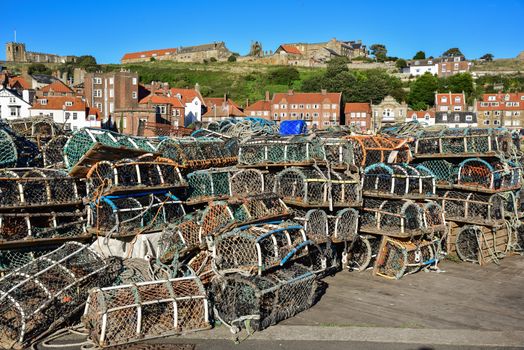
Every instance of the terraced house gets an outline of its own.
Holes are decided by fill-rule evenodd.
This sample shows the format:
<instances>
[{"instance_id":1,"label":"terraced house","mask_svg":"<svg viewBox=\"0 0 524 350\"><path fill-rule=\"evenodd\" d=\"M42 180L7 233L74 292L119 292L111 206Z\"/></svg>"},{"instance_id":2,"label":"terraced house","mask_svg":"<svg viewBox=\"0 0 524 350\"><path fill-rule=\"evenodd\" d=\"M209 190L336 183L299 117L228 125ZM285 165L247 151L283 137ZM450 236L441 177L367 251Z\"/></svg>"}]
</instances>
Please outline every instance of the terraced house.
<instances>
[{"instance_id":1,"label":"terraced house","mask_svg":"<svg viewBox=\"0 0 524 350\"><path fill-rule=\"evenodd\" d=\"M326 128L330 126L339 125L340 121L341 101L342 93L328 93L325 89L318 93L295 93L292 89L285 93L278 93L274 94L271 103L271 110L272 120L279 122L286 120L305 120L309 128Z\"/></svg>"},{"instance_id":2,"label":"terraced house","mask_svg":"<svg viewBox=\"0 0 524 350\"><path fill-rule=\"evenodd\" d=\"M478 116L479 126L488 127L496 127L503 126L512 129L519 129L524 127L524 93L498 93L494 94L484 94L481 101L476 101L475 105Z\"/></svg>"}]
</instances>

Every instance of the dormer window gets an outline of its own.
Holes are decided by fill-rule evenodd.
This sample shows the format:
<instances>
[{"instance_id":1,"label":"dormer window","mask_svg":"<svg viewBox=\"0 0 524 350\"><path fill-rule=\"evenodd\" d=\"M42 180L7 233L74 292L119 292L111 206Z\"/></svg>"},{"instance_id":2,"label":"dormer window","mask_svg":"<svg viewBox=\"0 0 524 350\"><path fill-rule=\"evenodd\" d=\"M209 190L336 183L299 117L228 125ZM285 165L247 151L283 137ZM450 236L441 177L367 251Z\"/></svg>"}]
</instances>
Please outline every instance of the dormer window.
<instances>
[{"instance_id":1,"label":"dormer window","mask_svg":"<svg viewBox=\"0 0 524 350\"><path fill-rule=\"evenodd\" d=\"M70 101L66 101L65 104L65 106L71 106L74 104Z\"/></svg>"},{"instance_id":2,"label":"dormer window","mask_svg":"<svg viewBox=\"0 0 524 350\"><path fill-rule=\"evenodd\" d=\"M40 99L39 102L41 105L47 105L47 99Z\"/></svg>"},{"instance_id":3,"label":"dormer window","mask_svg":"<svg viewBox=\"0 0 524 350\"><path fill-rule=\"evenodd\" d=\"M447 103L447 97L442 97L441 99L441 103Z\"/></svg>"}]
</instances>

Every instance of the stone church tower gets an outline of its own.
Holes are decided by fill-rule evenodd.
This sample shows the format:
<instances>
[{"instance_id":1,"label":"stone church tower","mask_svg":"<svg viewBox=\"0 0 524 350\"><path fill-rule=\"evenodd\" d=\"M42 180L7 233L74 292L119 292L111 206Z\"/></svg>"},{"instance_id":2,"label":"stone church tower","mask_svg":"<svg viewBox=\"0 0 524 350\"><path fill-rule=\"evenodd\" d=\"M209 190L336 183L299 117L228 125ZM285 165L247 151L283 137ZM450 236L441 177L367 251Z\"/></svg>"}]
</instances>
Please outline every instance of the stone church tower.
<instances>
[{"instance_id":1,"label":"stone church tower","mask_svg":"<svg viewBox=\"0 0 524 350\"><path fill-rule=\"evenodd\" d=\"M6 44L6 61L19 62L27 62L27 58L25 44L23 43L10 42Z\"/></svg>"}]
</instances>

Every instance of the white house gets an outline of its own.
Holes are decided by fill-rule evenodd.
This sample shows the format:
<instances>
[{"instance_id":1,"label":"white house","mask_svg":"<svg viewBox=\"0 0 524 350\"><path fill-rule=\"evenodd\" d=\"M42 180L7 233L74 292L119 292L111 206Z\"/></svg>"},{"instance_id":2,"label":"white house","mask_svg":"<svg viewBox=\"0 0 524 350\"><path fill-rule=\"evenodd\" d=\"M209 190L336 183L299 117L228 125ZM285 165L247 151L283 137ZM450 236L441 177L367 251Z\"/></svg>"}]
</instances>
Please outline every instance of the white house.
<instances>
[{"instance_id":1,"label":"white house","mask_svg":"<svg viewBox=\"0 0 524 350\"><path fill-rule=\"evenodd\" d=\"M409 68L409 74L413 76L420 76L428 72L429 73L433 75L438 74L438 62L437 62L432 59L427 59L429 60L416 60L410 61Z\"/></svg>"},{"instance_id":2,"label":"white house","mask_svg":"<svg viewBox=\"0 0 524 350\"><path fill-rule=\"evenodd\" d=\"M84 127L100 127L101 125L100 120L96 118L96 114L86 113L87 110L85 102L80 98L67 96L46 96L36 100L33 106L30 110L30 116L47 116L52 117L54 122L64 125L64 130L77 130Z\"/></svg>"},{"instance_id":3,"label":"white house","mask_svg":"<svg viewBox=\"0 0 524 350\"><path fill-rule=\"evenodd\" d=\"M29 90L23 90L22 95L21 95L14 89L10 89L6 87L0 87L0 118L7 119L13 119L26 118L30 116L29 110L31 106L30 101L30 94Z\"/></svg>"},{"instance_id":4,"label":"white house","mask_svg":"<svg viewBox=\"0 0 524 350\"><path fill-rule=\"evenodd\" d=\"M419 111L408 110L406 117L406 122L417 121L420 123L425 126L430 126L435 125L435 111L433 110Z\"/></svg>"},{"instance_id":5,"label":"white house","mask_svg":"<svg viewBox=\"0 0 524 350\"><path fill-rule=\"evenodd\" d=\"M176 97L184 104L185 110L184 126L187 126L192 123L196 121L202 121L202 108L204 104L204 100L200 93L197 89L191 89L171 88L169 91L171 96Z\"/></svg>"}]
</instances>

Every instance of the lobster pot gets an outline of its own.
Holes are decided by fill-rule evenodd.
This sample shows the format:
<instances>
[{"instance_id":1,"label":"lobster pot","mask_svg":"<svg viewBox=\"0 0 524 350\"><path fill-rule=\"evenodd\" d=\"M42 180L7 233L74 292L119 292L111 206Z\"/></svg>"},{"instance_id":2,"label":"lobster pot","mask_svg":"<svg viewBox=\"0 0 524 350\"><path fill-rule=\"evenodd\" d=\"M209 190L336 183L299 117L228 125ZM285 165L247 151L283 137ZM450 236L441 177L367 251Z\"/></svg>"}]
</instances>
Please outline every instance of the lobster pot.
<instances>
[{"instance_id":1,"label":"lobster pot","mask_svg":"<svg viewBox=\"0 0 524 350\"><path fill-rule=\"evenodd\" d=\"M186 333L210 328L208 302L204 287L198 278L194 276L146 282L94 289L89 293L82 322L88 331L90 339L97 345L101 347L107 347L161 337Z\"/></svg>"},{"instance_id":2,"label":"lobster pot","mask_svg":"<svg viewBox=\"0 0 524 350\"><path fill-rule=\"evenodd\" d=\"M511 246L511 248L513 252L522 253L524 252L524 224L523 224L519 220L519 222L514 229L512 233Z\"/></svg>"},{"instance_id":3,"label":"lobster pot","mask_svg":"<svg viewBox=\"0 0 524 350\"><path fill-rule=\"evenodd\" d=\"M279 225L272 224L252 225L244 226L218 236L214 242L213 251L213 256L215 265L220 274L238 272L256 273L260 274L276 266L282 265L291 259L296 259L308 254L309 246L313 246L312 241L308 240L301 225L297 225L293 223L284 223Z\"/></svg>"},{"instance_id":4,"label":"lobster pot","mask_svg":"<svg viewBox=\"0 0 524 350\"><path fill-rule=\"evenodd\" d=\"M146 155L133 160L127 159L115 162L103 161L96 163L89 171L87 175L87 186L89 194L104 192L102 193L136 190L147 188L168 188L183 187L188 186L183 178L177 165L172 160L161 158L156 158Z\"/></svg>"},{"instance_id":5,"label":"lobster pot","mask_svg":"<svg viewBox=\"0 0 524 350\"><path fill-rule=\"evenodd\" d=\"M252 196L242 199L239 203L232 205L232 209L236 222L249 223L279 218L284 217L289 215L290 211L286 204L276 195L271 193L267 193L265 194Z\"/></svg>"},{"instance_id":6,"label":"lobster pot","mask_svg":"<svg viewBox=\"0 0 524 350\"><path fill-rule=\"evenodd\" d=\"M428 241L415 242L411 241L406 241L384 237L377 256L374 268L374 274L380 276L391 279L399 279L405 275L415 273L425 267L433 264L437 261L434 252L432 243Z\"/></svg>"},{"instance_id":7,"label":"lobster pot","mask_svg":"<svg viewBox=\"0 0 524 350\"><path fill-rule=\"evenodd\" d=\"M189 174L187 176L189 187L189 197L187 202L193 204L205 202L210 200L227 198L231 196L231 176L236 170L236 168L229 167L231 168L222 168L208 169L196 171Z\"/></svg>"},{"instance_id":8,"label":"lobster pot","mask_svg":"<svg viewBox=\"0 0 524 350\"><path fill-rule=\"evenodd\" d=\"M313 164L317 161L325 161L325 152L318 138L309 138L302 136L294 136L290 137L274 137L252 138L240 144L239 153L239 165L248 166L296 165L296 166Z\"/></svg>"},{"instance_id":9,"label":"lobster pot","mask_svg":"<svg viewBox=\"0 0 524 350\"><path fill-rule=\"evenodd\" d=\"M28 264L38 258L58 248L58 245L50 245L46 246L41 245L35 246L19 248L14 248L0 249L0 276L3 276L8 273L15 269L17 269Z\"/></svg>"},{"instance_id":10,"label":"lobster pot","mask_svg":"<svg viewBox=\"0 0 524 350\"><path fill-rule=\"evenodd\" d=\"M257 169L253 169L247 168L236 171L230 178L231 194L236 197L240 197L251 196L255 194L259 194L267 192L271 192L273 189L270 182L268 185L268 173Z\"/></svg>"},{"instance_id":11,"label":"lobster pot","mask_svg":"<svg viewBox=\"0 0 524 350\"><path fill-rule=\"evenodd\" d=\"M86 245L74 242L68 242L59 248L32 261L8 274L0 279L0 346L5 349L18 349L27 348L30 343L45 333L54 331L60 325L75 315L84 305L89 289L96 286L104 286L110 284L116 270L116 261L105 260Z\"/></svg>"},{"instance_id":12,"label":"lobster pot","mask_svg":"<svg viewBox=\"0 0 524 350\"><path fill-rule=\"evenodd\" d=\"M299 264L294 264L286 268L276 270L263 276L245 276L237 274L226 276L212 281L212 290L215 300L214 312L217 318L227 325L232 331L236 332L245 327L245 320L250 320L250 328L256 331L262 330L281 321L291 317L313 306L323 290L321 283L315 278L315 274L311 273L308 268Z\"/></svg>"},{"instance_id":13,"label":"lobster pot","mask_svg":"<svg viewBox=\"0 0 524 350\"><path fill-rule=\"evenodd\" d=\"M514 198L515 204L512 205L515 207L515 208L517 215L520 217L524 216L524 191L521 190L523 189L520 189L515 193Z\"/></svg>"},{"instance_id":14,"label":"lobster pot","mask_svg":"<svg viewBox=\"0 0 524 350\"><path fill-rule=\"evenodd\" d=\"M63 135L59 135L54 137L45 144L42 148L42 153L44 166L47 168L53 167L54 168L65 168L64 157L64 148L70 136Z\"/></svg>"},{"instance_id":15,"label":"lobster pot","mask_svg":"<svg viewBox=\"0 0 524 350\"><path fill-rule=\"evenodd\" d=\"M82 162L90 162L89 156L86 158L90 151L96 148L98 152L104 149L110 150L108 155L110 159L114 159L115 151L135 151L136 154L150 153L157 152L156 147L152 139L138 137L134 137L121 134L102 129L90 128L83 128L73 133L64 146L64 159L67 170L72 170L82 159ZM99 162L100 157L96 157Z\"/></svg>"},{"instance_id":16,"label":"lobster pot","mask_svg":"<svg viewBox=\"0 0 524 350\"><path fill-rule=\"evenodd\" d=\"M305 168L291 167L281 171L276 175L274 187L274 192L279 195L283 199L285 203L305 207L357 206L362 202L361 189L358 179L346 175L342 173L331 172L330 174L326 174L317 168Z\"/></svg>"},{"instance_id":17,"label":"lobster pot","mask_svg":"<svg viewBox=\"0 0 524 350\"><path fill-rule=\"evenodd\" d=\"M507 227L495 228L473 225L465 225L458 230L455 243L456 247L456 252L460 259L464 261L476 263L484 265L490 262L495 262L504 257L510 252L511 246L511 232Z\"/></svg>"},{"instance_id":18,"label":"lobster pot","mask_svg":"<svg viewBox=\"0 0 524 350\"><path fill-rule=\"evenodd\" d=\"M202 282L206 286L210 284L215 274L212 267L212 253L207 250L200 251L188 261L187 265Z\"/></svg>"},{"instance_id":19,"label":"lobster pot","mask_svg":"<svg viewBox=\"0 0 524 350\"><path fill-rule=\"evenodd\" d=\"M224 138L233 138L244 139L256 135L275 135L279 133L278 125L274 122L263 118L253 117L247 117L237 118L231 117L233 118L226 118L222 120L209 123L207 129L198 129L190 135L194 137L199 137L213 135L219 135Z\"/></svg>"},{"instance_id":20,"label":"lobster pot","mask_svg":"<svg viewBox=\"0 0 524 350\"><path fill-rule=\"evenodd\" d=\"M420 165L430 170L434 176L437 185L442 185L447 186L456 183L458 177L459 167L443 159L433 159L431 160L426 160L420 163Z\"/></svg>"},{"instance_id":21,"label":"lobster pot","mask_svg":"<svg viewBox=\"0 0 524 350\"><path fill-rule=\"evenodd\" d=\"M384 200L366 199L363 206L363 210L361 214L361 231L381 235L397 237L406 237L422 235L427 231L424 225L424 216L423 209L413 201L409 200Z\"/></svg>"},{"instance_id":22,"label":"lobster pot","mask_svg":"<svg viewBox=\"0 0 524 350\"><path fill-rule=\"evenodd\" d=\"M347 140L340 138L323 138L321 140L325 155L325 161L329 164L331 168L338 169L353 169L358 168L360 164L357 165L354 157L352 144Z\"/></svg>"},{"instance_id":23,"label":"lobster pot","mask_svg":"<svg viewBox=\"0 0 524 350\"><path fill-rule=\"evenodd\" d=\"M508 130L501 129L479 128L447 128L437 131L423 130L417 135L415 145L415 155L417 158L444 157L486 156L501 154L511 156L515 148L511 134Z\"/></svg>"},{"instance_id":24,"label":"lobster pot","mask_svg":"<svg viewBox=\"0 0 524 350\"><path fill-rule=\"evenodd\" d=\"M296 221L302 224L307 238L317 243L324 243L328 240L329 236L329 229L328 216L324 210L320 209L311 209L304 213L299 213L299 215L294 217L294 221Z\"/></svg>"},{"instance_id":25,"label":"lobster pot","mask_svg":"<svg viewBox=\"0 0 524 350\"><path fill-rule=\"evenodd\" d=\"M83 189L77 186L77 180L67 175L64 171L58 170L31 168L17 168L13 169L0 169L0 208L18 208L28 206L72 205L81 203Z\"/></svg>"},{"instance_id":26,"label":"lobster pot","mask_svg":"<svg viewBox=\"0 0 524 350\"><path fill-rule=\"evenodd\" d=\"M11 167L41 166L41 159L39 159L40 152L37 145L29 139L18 135L7 125L0 121L0 168Z\"/></svg>"},{"instance_id":27,"label":"lobster pot","mask_svg":"<svg viewBox=\"0 0 524 350\"><path fill-rule=\"evenodd\" d=\"M334 216L329 216L328 225L329 223L329 229L328 234L331 240L335 243L346 242L354 239L357 234L359 219L359 213L356 209L352 208L345 208L336 212Z\"/></svg>"},{"instance_id":28,"label":"lobster pot","mask_svg":"<svg viewBox=\"0 0 524 350\"><path fill-rule=\"evenodd\" d=\"M38 116L36 117L24 118L9 120L7 122L13 131L22 136L33 140L39 142L44 142L57 135L62 133L61 127L56 123L49 117L44 117Z\"/></svg>"},{"instance_id":29,"label":"lobster pot","mask_svg":"<svg viewBox=\"0 0 524 350\"><path fill-rule=\"evenodd\" d=\"M492 195L469 192L447 191L442 195L442 207L444 211L446 221L450 220L459 222L486 225L497 225L502 223L504 219L504 210L505 202L503 197L497 194Z\"/></svg>"},{"instance_id":30,"label":"lobster pot","mask_svg":"<svg viewBox=\"0 0 524 350\"><path fill-rule=\"evenodd\" d=\"M232 165L236 162L237 158L226 145L224 141L218 138L212 137L202 137L198 138L188 137L173 139L165 139L158 144L158 150L165 158L169 158L182 167L193 168L205 168Z\"/></svg>"},{"instance_id":31,"label":"lobster pot","mask_svg":"<svg viewBox=\"0 0 524 350\"><path fill-rule=\"evenodd\" d=\"M92 202L89 209L90 226L99 230L102 235L111 233L113 237L134 236L137 232L145 230L151 231L161 229L167 224L183 216L185 213L182 203L177 197L169 193L159 193L157 194L139 194L121 195L103 196L96 202Z\"/></svg>"},{"instance_id":32,"label":"lobster pot","mask_svg":"<svg viewBox=\"0 0 524 350\"><path fill-rule=\"evenodd\" d=\"M356 235L349 246L345 247L342 257L342 263L351 271L364 271L369 267L374 265L382 240L382 236L370 235Z\"/></svg>"},{"instance_id":33,"label":"lobster pot","mask_svg":"<svg viewBox=\"0 0 524 350\"><path fill-rule=\"evenodd\" d=\"M35 213L0 213L0 240L7 242L43 240L58 240L66 238L84 238L88 237L85 226L86 222L83 211L75 210L77 211L59 212Z\"/></svg>"},{"instance_id":34,"label":"lobster pot","mask_svg":"<svg viewBox=\"0 0 524 350\"><path fill-rule=\"evenodd\" d=\"M445 216L441 205L434 201L427 201L424 203L420 203L419 205L423 210L423 221L426 232L430 238L434 238L444 239L446 235L446 225Z\"/></svg>"},{"instance_id":35,"label":"lobster pot","mask_svg":"<svg viewBox=\"0 0 524 350\"><path fill-rule=\"evenodd\" d=\"M408 163L412 160L411 152L408 145L408 139L379 136L347 136L346 138L351 144L354 150L353 150L355 162L358 166L363 168L376 163Z\"/></svg>"},{"instance_id":36,"label":"lobster pot","mask_svg":"<svg viewBox=\"0 0 524 350\"><path fill-rule=\"evenodd\" d=\"M506 163L499 161L495 161L489 162L479 158L471 158L463 161L459 166L457 185L458 188L475 191L487 191L491 192L498 191L506 191L521 188L521 181L522 171L520 167L516 167L512 162Z\"/></svg>"},{"instance_id":37,"label":"lobster pot","mask_svg":"<svg viewBox=\"0 0 524 350\"><path fill-rule=\"evenodd\" d=\"M420 198L426 198L429 196L434 196L436 192L435 177L431 170L421 165L415 167L407 164L393 164L377 163L369 166L364 170L363 183L363 191L365 195L372 196L380 196Z\"/></svg>"}]
</instances>

